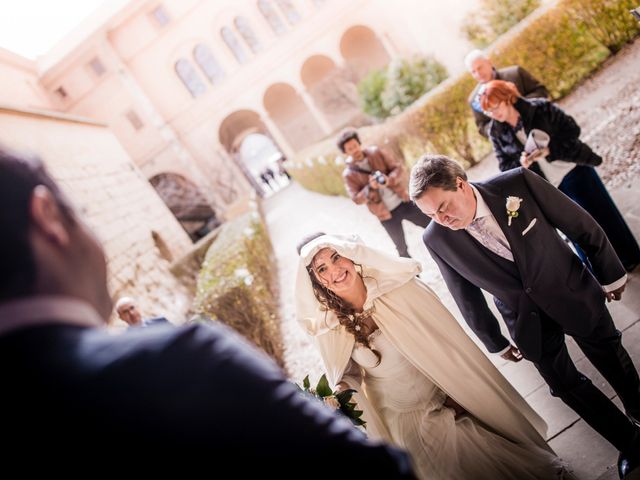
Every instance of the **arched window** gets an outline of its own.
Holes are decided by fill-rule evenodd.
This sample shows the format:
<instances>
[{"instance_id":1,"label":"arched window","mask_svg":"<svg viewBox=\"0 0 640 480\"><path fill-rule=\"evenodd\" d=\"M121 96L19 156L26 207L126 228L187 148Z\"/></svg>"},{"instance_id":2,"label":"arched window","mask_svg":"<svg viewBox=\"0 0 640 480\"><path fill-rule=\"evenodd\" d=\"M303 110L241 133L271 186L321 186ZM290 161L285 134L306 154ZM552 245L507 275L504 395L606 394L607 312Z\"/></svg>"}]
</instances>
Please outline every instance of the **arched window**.
<instances>
[{"instance_id":1,"label":"arched window","mask_svg":"<svg viewBox=\"0 0 640 480\"><path fill-rule=\"evenodd\" d=\"M295 8L290 0L276 0L277 3L280 9L284 14L289 24L293 25L299 22L301 18L298 12Z\"/></svg>"},{"instance_id":2,"label":"arched window","mask_svg":"<svg viewBox=\"0 0 640 480\"><path fill-rule=\"evenodd\" d=\"M206 86L191 63L185 59L180 59L175 64L176 73L194 98L206 92Z\"/></svg>"},{"instance_id":3,"label":"arched window","mask_svg":"<svg viewBox=\"0 0 640 480\"><path fill-rule=\"evenodd\" d=\"M270 0L258 0L258 7L260 11L264 18L265 18L276 35L280 35L286 32L286 27L280 16L273 7Z\"/></svg>"},{"instance_id":4,"label":"arched window","mask_svg":"<svg viewBox=\"0 0 640 480\"><path fill-rule=\"evenodd\" d=\"M216 60L211 51L205 44L198 44L194 49L194 57L196 62L208 78L211 83L215 84L222 80L224 76L224 72Z\"/></svg>"},{"instance_id":5,"label":"arched window","mask_svg":"<svg viewBox=\"0 0 640 480\"><path fill-rule=\"evenodd\" d=\"M245 17L236 17L234 20L234 24L237 30L248 45L253 53L258 53L261 49L261 45L254 32Z\"/></svg>"},{"instance_id":6,"label":"arched window","mask_svg":"<svg viewBox=\"0 0 640 480\"><path fill-rule=\"evenodd\" d=\"M224 41L227 46L231 51L238 62L242 64L248 62L248 57L246 52L242 45L241 45L233 31L228 27L224 26L221 30L221 35Z\"/></svg>"}]
</instances>

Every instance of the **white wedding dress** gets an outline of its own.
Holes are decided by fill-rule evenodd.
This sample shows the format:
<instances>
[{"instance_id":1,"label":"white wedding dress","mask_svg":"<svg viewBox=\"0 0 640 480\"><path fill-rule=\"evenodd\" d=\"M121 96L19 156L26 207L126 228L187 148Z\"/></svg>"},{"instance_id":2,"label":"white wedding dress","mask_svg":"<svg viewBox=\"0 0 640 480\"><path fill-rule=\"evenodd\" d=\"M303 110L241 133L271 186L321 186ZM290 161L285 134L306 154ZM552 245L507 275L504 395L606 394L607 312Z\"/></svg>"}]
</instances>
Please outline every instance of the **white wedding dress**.
<instances>
[{"instance_id":1,"label":"white wedding dress","mask_svg":"<svg viewBox=\"0 0 640 480\"><path fill-rule=\"evenodd\" d=\"M350 373L360 366L363 372L367 398L378 412L395 443L409 452L412 457L417 475L422 479L463 480L546 479L572 478L564 469L559 460L548 451L534 445L519 445L487 429L479 421L468 415L455 418L453 410L443 405L447 395L411 364L378 329L370 337L370 345L381 354L381 362L376 366L377 359L371 350L362 346L355 346L352 353L352 363L349 367Z\"/></svg>"}]
</instances>

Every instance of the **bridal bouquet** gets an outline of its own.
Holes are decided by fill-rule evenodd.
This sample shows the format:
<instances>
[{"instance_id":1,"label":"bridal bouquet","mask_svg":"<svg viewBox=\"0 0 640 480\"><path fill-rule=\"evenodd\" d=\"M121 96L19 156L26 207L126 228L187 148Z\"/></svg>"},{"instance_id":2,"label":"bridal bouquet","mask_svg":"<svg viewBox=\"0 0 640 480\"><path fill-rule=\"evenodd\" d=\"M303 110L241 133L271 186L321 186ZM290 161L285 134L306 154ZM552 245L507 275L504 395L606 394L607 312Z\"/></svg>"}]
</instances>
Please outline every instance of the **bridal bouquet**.
<instances>
[{"instance_id":1,"label":"bridal bouquet","mask_svg":"<svg viewBox=\"0 0 640 480\"><path fill-rule=\"evenodd\" d=\"M306 394L310 395L345 415L354 425L366 428L366 422L360 418L363 412L355 408L357 404L351 401L352 397L356 390L352 389L348 389L337 393L331 390L325 375L323 374L315 387L311 388L308 374L304 379L302 388L296 384L300 390Z\"/></svg>"}]
</instances>

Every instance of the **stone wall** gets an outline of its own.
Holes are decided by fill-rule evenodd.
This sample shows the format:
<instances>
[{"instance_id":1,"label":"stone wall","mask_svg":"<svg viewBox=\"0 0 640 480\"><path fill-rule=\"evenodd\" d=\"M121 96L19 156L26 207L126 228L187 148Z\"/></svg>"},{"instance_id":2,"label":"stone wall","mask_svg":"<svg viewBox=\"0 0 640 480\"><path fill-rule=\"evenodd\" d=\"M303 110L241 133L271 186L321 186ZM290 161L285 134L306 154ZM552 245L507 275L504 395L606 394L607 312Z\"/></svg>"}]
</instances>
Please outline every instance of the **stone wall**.
<instances>
[{"instance_id":1,"label":"stone wall","mask_svg":"<svg viewBox=\"0 0 640 480\"><path fill-rule=\"evenodd\" d=\"M170 263L185 254L191 247L191 241L169 210L134 164L114 135L104 125L78 118L41 111L18 110L0 106L0 143L8 148L38 154L102 241L109 261L109 286L114 299L124 294L137 298L144 316L164 315L175 323L181 323L189 307L191 299L187 291L169 271ZM116 328L123 327L122 321L112 322Z\"/></svg>"}]
</instances>

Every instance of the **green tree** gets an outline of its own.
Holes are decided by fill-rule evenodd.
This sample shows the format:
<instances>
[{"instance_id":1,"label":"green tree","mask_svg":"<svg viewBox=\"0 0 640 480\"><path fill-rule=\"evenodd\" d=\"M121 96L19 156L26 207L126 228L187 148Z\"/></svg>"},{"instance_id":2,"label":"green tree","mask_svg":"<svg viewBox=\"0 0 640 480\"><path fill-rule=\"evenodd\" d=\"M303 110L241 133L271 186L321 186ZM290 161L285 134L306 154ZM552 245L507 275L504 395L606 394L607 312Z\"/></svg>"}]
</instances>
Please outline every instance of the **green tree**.
<instances>
[{"instance_id":1,"label":"green tree","mask_svg":"<svg viewBox=\"0 0 640 480\"><path fill-rule=\"evenodd\" d=\"M462 32L469 41L480 48L484 48L540 6L540 0L481 0L481 4L480 8L472 12L465 17L461 28Z\"/></svg>"},{"instance_id":2,"label":"green tree","mask_svg":"<svg viewBox=\"0 0 640 480\"><path fill-rule=\"evenodd\" d=\"M368 115L372 117L381 119L389 116L389 112L382 106L381 96L387 84L387 80L385 70L373 70L359 82L357 88L360 100L362 110Z\"/></svg>"},{"instance_id":3,"label":"green tree","mask_svg":"<svg viewBox=\"0 0 640 480\"><path fill-rule=\"evenodd\" d=\"M432 57L414 57L410 59L399 59L392 61L384 71L373 71L359 83L358 88L363 111L369 115L379 119L400 113L419 98L449 76L445 67Z\"/></svg>"}]
</instances>

